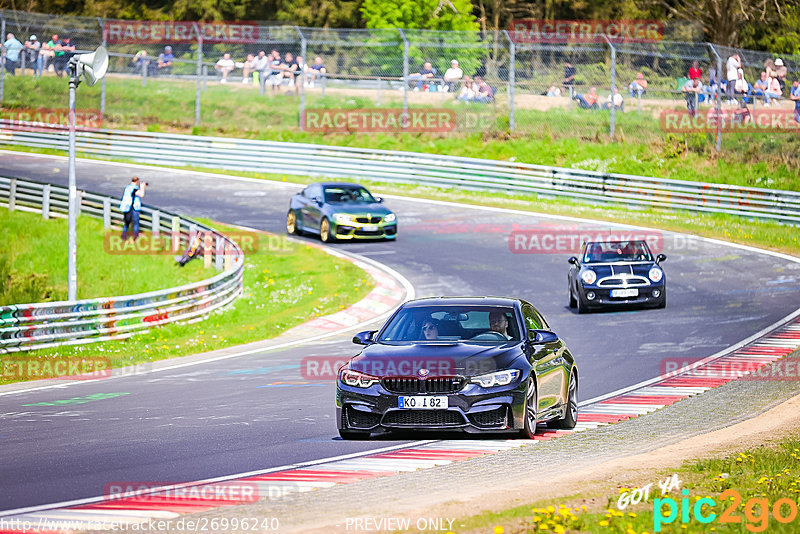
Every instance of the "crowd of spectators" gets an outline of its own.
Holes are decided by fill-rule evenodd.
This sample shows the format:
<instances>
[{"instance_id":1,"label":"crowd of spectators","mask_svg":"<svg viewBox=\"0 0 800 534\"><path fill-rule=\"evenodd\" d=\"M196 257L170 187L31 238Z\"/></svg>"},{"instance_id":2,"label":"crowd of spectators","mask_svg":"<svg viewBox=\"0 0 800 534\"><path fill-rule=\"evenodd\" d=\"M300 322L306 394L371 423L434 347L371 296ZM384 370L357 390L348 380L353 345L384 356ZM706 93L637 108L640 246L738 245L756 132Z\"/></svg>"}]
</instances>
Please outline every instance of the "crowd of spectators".
<instances>
[{"instance_id":1,"label":"crowd of spectators","mask_svg":"<svg viewBox=\"0 0 800 534\"><path fill-rule=\"evenodd\" d=\"M2 44L4 52L3 67L10 75L16 75L16 70L25 65L31 69L36 77L41 76L44 71L51 70L56 73L59 77L63 76L69 61L76 49L76 45L69 36L60 38L55 33L47 43L43 44L39 41L36 35L32 35L23 43L18 40L13 33L8 33L5 40Z\"/></svg>"}]
</instances>

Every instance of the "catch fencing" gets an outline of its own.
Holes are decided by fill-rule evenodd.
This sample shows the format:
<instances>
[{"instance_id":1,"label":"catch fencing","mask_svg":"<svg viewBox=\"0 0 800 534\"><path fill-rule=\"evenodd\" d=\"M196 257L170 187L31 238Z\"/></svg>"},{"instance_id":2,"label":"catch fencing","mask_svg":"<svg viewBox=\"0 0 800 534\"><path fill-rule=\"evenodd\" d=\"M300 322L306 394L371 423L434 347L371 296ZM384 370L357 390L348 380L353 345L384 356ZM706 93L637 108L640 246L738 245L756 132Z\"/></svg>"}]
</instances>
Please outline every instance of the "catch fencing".
<instances>
[{"instance_id":1,"label":"catch fencing","mask_svg":"<svg viewBox=\"0 0 800 534\"><path fill-rule=\"evenodd\" d=\"M587 201L727 214L797 225L800 221L800 193L796 192L617 174L503 161L382 150L156 133L110 130L95 130L77 132L77 151L87 155L122 159L160 165L187 166L307 176L374 180L483 191L497 191L569 198ZM0 144L63 150L68 150L68 137L62 128L38 128L34 131L0 120Z\"/></svg>"},{"instance_id":2,"label":"catch fencing","mask_svg":"<svg viewBox=\"0 0 800 534\"><path fill-rule=\"evenodd\" d=\"M170 237L173 249L179 254L195 238L205 245L202 251L220 273L206 280L177 287L133 295L87 299L70 302L64 301L0 306L0 354L45 348L125 338L155 326L201 318L232 303L242 291L244 255L238 244L210 227L172 213L142 205L140 226L155 238L162 234ZM68 189L60 186L0 176L0 203L9 209L39 213L46 219L52 217L65 217L68 212ZM124 215L118 208L118 199L79 190L79 214L102 218L106 231L122 225Z\"/></svg>"},{"instance_id":3,"label":"catch fencing","mask_svg":"<svg viewBox=\"0 0 800 534\"><path fill-rule=\"evenodd\" d=\"M732 49L708 43L679 39L699 39L697 32L667 33L656 42L543 43L520 39L513 31L459 32L400 29L335 29L269 25L257 22L241 23L231 35L206 39L172 38L143 22L57 16L0 9L0 24L26 38L33 32L43 41L54 34L71 36L79 51L105 45L110 53L109 79L115 79L113 88L103 80L96 108L114 119L133 112L120 102L133 92L149 95L134 112L145 125L157 120L182 127L222 125L219 105L229 100L253 112L242 117L241 130L269 128L307 129L306 111L321 108L346 108L447 109L456 119L450 133L478 132L558 135L577 132L587 141L608 136L613 139L621 127L625 133L651 126L662 111L687 107L682 88L695 61L702 72L703 92L696 97L702 113L719 115L722 100L710 77L724 78L725 59L738 52L748 81L755 81L773 55L750 50ZM303 57L310 70L296 77L273 77L271 69L245 75L244 64L248 55L274 51ZM30 87L0 71L0 104L6 100L14 107L24 107ZM467 82L445 78L455 59L463 76L484 78L493 95L483 101L468 100ZM158 95L162 91L181 91L187 101L178 109L165 109ZM236 67L223 83L215 62L226 53L230 53ZM782 55L788 81L800 71L800 55ZM158 56L170 45L175 58L169 67L159 67ZM575 69L573 83L563 83L568 62ZM642 91L632 84L640 73L648 84ZM419 77L427 62L435 72L431 77ZM722 130L709 135L719 146ZM620 105L611 105L614 92L619 91ZM788 88L780 105L789 109ZM312 70L317 57L326 70ZM20 73L29 75L34 72L23 64ZM597 103L586 108L591 101L596 89ZM194 23L184 23L189 33ZM121 94L109 99L112 90ZM83 92L81 102L90 96Z\"/></svg>"}]
</instances>

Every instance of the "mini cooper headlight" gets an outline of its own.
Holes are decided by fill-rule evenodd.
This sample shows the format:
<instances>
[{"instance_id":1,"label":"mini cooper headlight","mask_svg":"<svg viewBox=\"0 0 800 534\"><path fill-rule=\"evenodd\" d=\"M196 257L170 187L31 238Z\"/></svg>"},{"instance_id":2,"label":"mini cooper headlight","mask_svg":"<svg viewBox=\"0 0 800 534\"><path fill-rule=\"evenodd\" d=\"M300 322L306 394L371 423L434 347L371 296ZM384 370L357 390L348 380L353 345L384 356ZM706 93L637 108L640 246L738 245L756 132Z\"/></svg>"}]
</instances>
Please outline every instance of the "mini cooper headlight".
<instances>
[{"instance_id":1,"label":"mini cooper headlight","mask_svg":"<svg viewBox=\"0 0 800 534\"><path fill-rule=\"evenodd\" d=\"M396 215L393 213L388 213L384 218L384 222L389 223L394 222L396 219Z\"/></svg>"},{"instance_id":2,"label":"mini cooper headlight","mask_svg":"<svg viewBox=\"0 0 800 534\"><path fill-rule=\"evenodd\" d=\"M353 216L349 214L338 213L333 215L333 218L335 222L342 224L352 223L354 221L354 217Z\"/></svg>"},{"instance_id":3,"label":"mini cooper headlight","mask_svg":"<svg viewBox=\"0 0 800 534\"><path fill-rule=\"evenodd\" d=\"M378 379L369 375L349 369L344 369L340 371L339 380L343 383L349 386L354 387L367 388L379 382Z\"/></svg>"},{"instance_id":4,"label":"mini cooper headlight","mask_svg":"<svg viewBox=\"0 0 800 534\"><path fill-rule=\"evenodd\" d=\"M509 384L518 378L520 371L515 369L513 370L505 370L477 376L471 378L471 383L479 384L482 387L487 388L495 386L504 386Z\"/></svg>"},{"instance_id":5,"label":"mini cooper headlight","mask_svg":"<svg viewBox=\"0 0 800 534\"><path fill-rule=\"evenodd\" d=\"M581 273L581 278L585 284L591 285L596 281L597 277L595 271L591 270L586 270Z\"/></svg>"},{"instance_id":6,"label":"mini cooper headlight","mask_svg":"<svg viewBox=\"0 0 800 534\"><path fill-rule=\"evenodd\" d=\"M650 270L648 274L648 276L652 282L660 282L663 277L663 271L659 268L654 266Z\"/></svg>"}]
</instances>

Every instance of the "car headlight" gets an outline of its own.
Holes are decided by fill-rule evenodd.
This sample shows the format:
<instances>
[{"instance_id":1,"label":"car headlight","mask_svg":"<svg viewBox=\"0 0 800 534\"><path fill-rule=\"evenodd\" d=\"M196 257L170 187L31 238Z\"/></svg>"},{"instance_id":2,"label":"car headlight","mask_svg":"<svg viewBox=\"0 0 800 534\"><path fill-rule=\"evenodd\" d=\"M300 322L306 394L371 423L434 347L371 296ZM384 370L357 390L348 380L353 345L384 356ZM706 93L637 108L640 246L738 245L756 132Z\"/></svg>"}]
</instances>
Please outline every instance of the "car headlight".
<instances>
[{"instance_id":1,"label":"car headlight","mask_svg":"<svg viewBox=\"0 0 800 534\"><path fill-rule=\"evenodd\" d=\"M581 278L585 284L591 285L596 281L597 277L595 271L591 270L586 270L581 273Z\"/></svg>"},{"instance_id":2,"label":"car headlight","mask_svg":"<svg viewBox=\"0 0 800 534\"><path fill-rule=\"evenodd\" d=\"M519 377L520 371L515 369L513 370L505 370L487 374L476 376L471 378L470 382L478 384L482 387L487 388L495 386L504 386L510 384Z\"/></svg>"},{"instance_id":3,"label":"car headlight","mask_svg":"<svg viewBox=\"0 0 800 534\"><path fill-rule=\"evenodd\" d=\"M352 223L354 221L354 217L352 215L348 214L347 214L338 213L333 215L333 218L335 222L342 224Z\"/></svg>"},{"instance_id":4,"label":"car headlight","mask_svg":"<svg viewBox=\"0 0 800 534\"><path fill-rule=\"evenodd\" d=\"M396 215L393 213L388 213L384 218L384 222L390 223L395 221L396 219Z\"/></svg>"},{"instance_id":5,"label":"car headlight","mask_svg":"<svg viewBox=\"0 0 800 534\"><path fill-rule=\"evenodd\" d=\"M654 266L650 270L648 274L648 276L652 282L660 282L663 277L663 271L659 268Z\"/></svg>"},{"instance_id":6,"label":"car headlight","mask_svg":"<svg viewBox=\"0 0 800 534\"><path fill-rule=\"evenodd\" d=\"M343 383L349 386L354 387L367 388L379 382L379 380L375 377L349 369L343 369L339 375L339 380Z\"/></svg>"}]
</instances>

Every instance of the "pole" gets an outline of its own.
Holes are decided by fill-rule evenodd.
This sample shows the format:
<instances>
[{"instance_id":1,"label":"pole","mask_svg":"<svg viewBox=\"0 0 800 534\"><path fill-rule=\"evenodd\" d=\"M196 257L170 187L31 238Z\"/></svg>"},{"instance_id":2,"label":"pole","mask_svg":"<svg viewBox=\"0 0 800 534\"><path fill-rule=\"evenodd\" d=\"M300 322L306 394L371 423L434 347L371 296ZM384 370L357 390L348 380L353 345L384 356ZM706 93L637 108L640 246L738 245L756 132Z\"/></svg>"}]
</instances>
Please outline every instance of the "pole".
<instances>
[{"instance_id":1,"label":"pole","mask_svg":"<svg viewBox=\"0 0 800 534\"><path fill-rule=\"evenodd\" d=\"M514 87L515 85L515 42L511 39L507 30L503 30L504 33L509 42L509 54L510 52L509 67L508 94L509 102L509 133L513 134L515 127Z\"/></svg>"},{"instance_id":2,"label":"pole","mask_svg":"<svg viewBox=\"0 0 800 534\"><path fill-rule=\"evenodd\" d=\"M69 191L68 226L68 299L71 303L77 300L77 277L76 268L77 246L76 226L77 212L76 165L76 89L80 82L77 64L77 56L73 56L69 63L68 70L70 78L69 83L69 150L68 169Z\"/></svg>"},{"instance_id":3,"label":"pole","mask_svg":"<svg viewBox=\"0 0 800 534\"><path fill-rule=\"evenodd\" d=\"M397 28L403 41L403 47L404 51L403 56L403 112L404 116L408 117L408 91L409 79L408 81L409 73L409 43L402 29Z\"/></svg>"},{"instance_id":4,"label":"pole","mask_svg":"<svg viewBox=\"0 0 800 534\"><path fill-rule=\"evenodd\" d=\"M106 102L106 79L104 75L101 81L100 110L102 116L105 114ZM107 49L107 42L106 33L104 29L104 22L102 18L97 17L98 24L99 24L102 36L102 46Z\"/></svg>"},{"instance_id":5,"label":"pole","mask_svg":"<svg viewBox=\"0 0 800 534\"><path fill-rule=\"evenodd\" d=\"M304 130L304 123L306 99L305 86L306 84L305 65L307 65L307 42L300 28L296 26L295 28L299 35L301 40L301 55L303 59L303 66L301 67L301 90L300 94L299 127L300 132Z\"/></svg>"},{"instance_id":6,"label":"pole","mask_svg":"<svg viewBox=\"0 0 800 534\"><path fill-rule=\"evenodd\" d=\"M195 126L199 126L201 119L201 112L202 72L203 50L203 38L197 23L194 24L198 37L197 63L196 76L197 80L196 87L195 112Z\"/></svg>"},{"instance_id":7,"label":"pole","mask_svg":"<svg viewBox=\"0 0 800 534\"><path fill-rule=\"evenodd\" d=\"M616 85L616 50L606 35L603 35L611 51L610 80L611 99L610 114L610 119L609 134L612 141L614 140L615 130L615 108L616 108L614 100Z\"/></svg>"},{"instance_id":8,"label":"pole","mask_svg":"<svg viewBox=\"0 0 800 534\"><path fill-rule=\"evenodd\" d=\"M722 123L721 108L721 84L720 84L722 69L722 62L721 58L714 47L712 43L707 43L709 48L715 57L717 62L716 85L716 117L717 127L716 146L716 150L718 153L721 149Z\"/></svg>"}]
</instances>

